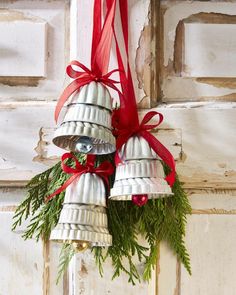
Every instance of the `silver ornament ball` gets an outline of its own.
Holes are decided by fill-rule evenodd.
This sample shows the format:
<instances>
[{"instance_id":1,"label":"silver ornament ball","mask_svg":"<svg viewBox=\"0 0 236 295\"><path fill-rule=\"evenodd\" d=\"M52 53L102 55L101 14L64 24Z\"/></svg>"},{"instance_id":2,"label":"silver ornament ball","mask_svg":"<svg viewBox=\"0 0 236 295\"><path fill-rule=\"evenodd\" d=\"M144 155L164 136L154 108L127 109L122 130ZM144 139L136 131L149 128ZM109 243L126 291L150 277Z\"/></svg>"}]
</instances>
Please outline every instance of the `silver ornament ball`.
<instances>
[{"instance_id":1,"label":"silver ornament ball","mask_svg":"<svg viewBox=\"0 0 236 295\"><path fill-rule=\"evenodd\" d=\"M75 147L77 151L83 153L87 154L88 153L93 149L93 145L92 141L89 137L83 136L81 137L80 137L78 141L76 143Z\"/></svg>"}]
</instances>

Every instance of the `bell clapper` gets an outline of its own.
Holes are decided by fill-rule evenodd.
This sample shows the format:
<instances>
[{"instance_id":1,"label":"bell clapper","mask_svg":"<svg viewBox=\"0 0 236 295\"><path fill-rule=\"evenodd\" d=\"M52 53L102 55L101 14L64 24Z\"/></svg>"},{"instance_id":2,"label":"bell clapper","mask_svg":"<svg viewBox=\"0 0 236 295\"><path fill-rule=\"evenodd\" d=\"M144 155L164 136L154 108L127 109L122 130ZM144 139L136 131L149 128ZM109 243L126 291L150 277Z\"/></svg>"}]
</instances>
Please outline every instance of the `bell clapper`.
<instances>
[{"instance_id":1,"label":"bell clapper","mask_svg":"<svg viewBox=\"0 0 236 295\"><path fill-rule=\"evenodd\" d=\"M83 252L89 248L89 242L83 241L73 241L72 244L73 248L77 251L75 252Z\"/></svg>"},{"instance_id":2,"label":"bell clapper","mask_svg":"<svg viewBox=\"0 0 236 295\"><path fill-rule=\"evenodd\" d=\"M87 154L88 153L93 149L93 145L92 141L89 137L83 136L81 136L78 140L75 145L76 150L79 152Z\"/></svg>"}]
</instances>

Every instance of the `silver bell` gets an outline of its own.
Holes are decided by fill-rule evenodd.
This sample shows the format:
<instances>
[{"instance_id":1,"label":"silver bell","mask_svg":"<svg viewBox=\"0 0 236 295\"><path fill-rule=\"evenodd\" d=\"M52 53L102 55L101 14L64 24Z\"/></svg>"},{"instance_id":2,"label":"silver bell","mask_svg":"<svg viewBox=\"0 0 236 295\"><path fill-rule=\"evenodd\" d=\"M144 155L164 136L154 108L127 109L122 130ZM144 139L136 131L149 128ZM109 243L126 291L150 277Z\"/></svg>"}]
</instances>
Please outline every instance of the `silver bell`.
<instances>
[{"instance_id":1,"label":"silver bell","mask_svg":"<svg viewBox=\"0 0 236 295\"><path fill-rule=\"evenodd\" d=\"M94 154L107 154L115 152L115 139L112 133L111 119L112 107L112 100L108 89L101 83L93 81L83 86L75 93L71 97L66 108L65 116L55 132L53 142L58 147L71 151L77 151Z\"/></svg>"}]
</instances>

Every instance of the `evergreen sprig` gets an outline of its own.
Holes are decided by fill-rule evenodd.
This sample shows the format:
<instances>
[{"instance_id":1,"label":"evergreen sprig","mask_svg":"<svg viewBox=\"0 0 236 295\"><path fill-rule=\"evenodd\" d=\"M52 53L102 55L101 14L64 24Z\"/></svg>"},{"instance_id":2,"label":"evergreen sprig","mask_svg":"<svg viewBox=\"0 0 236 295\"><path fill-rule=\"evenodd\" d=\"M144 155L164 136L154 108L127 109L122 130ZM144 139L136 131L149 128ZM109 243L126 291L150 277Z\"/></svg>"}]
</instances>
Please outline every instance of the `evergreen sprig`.
<instances>
[{"instance_id":1,"label":"evergreen sprig","mask_svg":"<svg viewBox=\"0 0 236 295\"><path fill-rule=\"evenodd\" d=\"M62 204L64 199L65 191L59 194L48 202L45 202L45 198L62 186L65 182L70 176L62 170L60 161L57 164L45 171L35 176L26 186L27 193L26 197L21 204L17 208L13 217L14 222L12 226L12 230L14 230L21 225L23 221L29 219L29 224L24 232L22 236L25 239L33 238L34 237L37 241L41 237L46 240L49 239L51 231L55 226L57 224L62 207ZM85 156L81 154L75 154L80 162L83 163L85 159ZM73 165L71 160L68 158L67 163L69 165Z\"/></svg>"},{"instance_id":2,"label":"evergreen sprig","mask_svg":"<svg viewBox=\"0 0 236 295\"><path fill-rule=\"evenodd\" d=\"M58 284L62 276L65 272L65 271L68 267L71 260L75 254L76 253L75 249L74 249L72 244L66 243L65 242L62 246L61 251L59 257L59 261L57 277L56 282Z\"/></svg>"}]
</instances>

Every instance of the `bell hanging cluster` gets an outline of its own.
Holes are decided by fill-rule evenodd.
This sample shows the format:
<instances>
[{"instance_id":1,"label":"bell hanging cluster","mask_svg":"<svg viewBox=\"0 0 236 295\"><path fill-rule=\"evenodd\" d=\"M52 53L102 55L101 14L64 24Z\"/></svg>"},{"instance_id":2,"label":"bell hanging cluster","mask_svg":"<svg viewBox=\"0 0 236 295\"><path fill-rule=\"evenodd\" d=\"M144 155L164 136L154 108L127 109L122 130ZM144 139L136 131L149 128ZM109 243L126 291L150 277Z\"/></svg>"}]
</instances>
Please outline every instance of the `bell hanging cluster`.
<instances>
[{"instance_id":1,"label":"bell hanging cluster","mask_svg":"<svg viewBox=\"0 0 236 295\"><path fill-rule=\"evenodd\" d=\"M111 115L112 105L110 93L104 85L98 82L93 81L81 87L71 98L68 104L63 121L57 129L52 142L57 146L70 151L86 153L87 154L108 154L115 151L115 139L111 130Z\"/></svg>"},{"instance_id":2,"label":"bell hanging cluster","mask_svg":"<svg viewBox=\"0 0 236 295\"><path fill-rule=\"evenodd\" d=\"M50 239L64 242L75 243L77 248L83 250L84 248L96 246L110 246L112 243L112 237L109 233L108 228L108 223L106 211L106 192L103 180L100 177L93 173L87 173L82 175L68 186L66 190L63 206L57 226L52 230Z\"/></svg>"},{"instance_id":3,"label":"bell hanging cluster","mask_svg":"<svg viewBox=\"0 0 236 295\"><path fill-rule=\"evenodd\" d=\"M153 199L172 195L171 187L168 184L165 179L165 175L161 161L156 154L151 148L148 142L142 136L133 136L123 145L119 152L119 156L121 160L120 164L117 166L114 185L110 192L110 199L120 201L131 200L135 203L140 206L146 203L147 199Z\"/></svg>"},{"instance_id":4,"label":"bell hanging cluster","mask_svg":"<svg viewBox=\"0 0 236 295\"><path fill-rule=\"evenodd\" d=\"M59 147L74 152L79 152L87 154L108 154L115 151L115 139L112 133L111 120L112 102L110 94L106 87L100 83L92 81L79 89L70 99L62 122L55 132L53 143ZM71 183L66 189L64 202L57 226L52 230L50 240L72 243L78 251L84 250L88 247L99 246L110 246L112 243L112 237L109 233L108 228L108 222L106 210L106 192L103 179L94 173L85 173Z\"/></svg>"}]
</instances>

